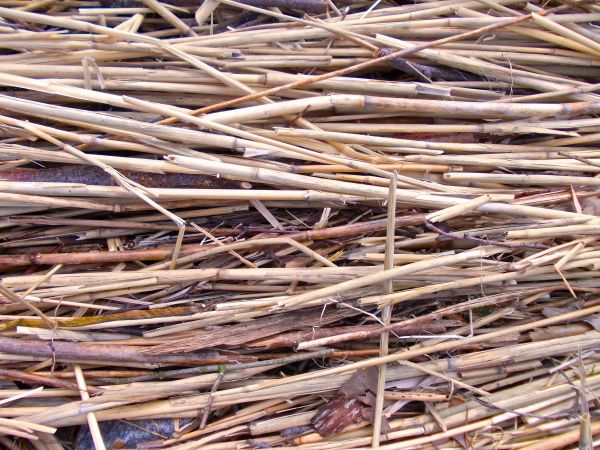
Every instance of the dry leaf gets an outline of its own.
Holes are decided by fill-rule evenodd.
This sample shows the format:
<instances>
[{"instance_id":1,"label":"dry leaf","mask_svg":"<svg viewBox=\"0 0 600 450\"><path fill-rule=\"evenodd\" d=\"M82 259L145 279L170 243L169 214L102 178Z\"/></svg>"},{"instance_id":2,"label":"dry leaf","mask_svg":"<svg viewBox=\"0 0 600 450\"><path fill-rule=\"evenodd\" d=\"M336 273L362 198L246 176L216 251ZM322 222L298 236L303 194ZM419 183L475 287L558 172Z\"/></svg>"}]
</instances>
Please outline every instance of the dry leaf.
<instances>
[{"instance_id":1,"label":"dry leaf","mask_svg":"<svg viewBox=\"0 0 600 450\"><path fill-rule=\"evenodd\" d=\"M345 396L351 398L357 398L365 394L367 391L376 392L377 388L378 371L378 367L368 367L370 368L357 370L341 387L339 392Z\"/></svg>"},{"instance_id":2,"label":"dry leaf","mask_svg":"<svg viewBox=\"0 0 600 450\"><path fill-rule=\"evenodd\" d=\"M581 201L581 205L583 209L582 213L591 215L600 216L600 197L593 197L591 198L586 198Z\"/></svg>"},{"instance_id":3,"label":"dry leaf","mask_svg":"<svg viewBox=\"0 0 600 450\"><path fill-rule=\"evenodd\" d=\"M600 314L596 314L583 319L581 319L592 326L596 331L600 332Z\"/></svg>"},{"instance_id":4,"label":"dry leaf","mask_svg":"<svg viewBox=\"0 0 600 450\"><path fill-rule=\"evenodd\" d=\"M324 405L318 410L312 419L311 423L317 432L324 437L330 436L341 431L349 425L363 421L363 405L357 398L347 398L343 396L339 396L334 400Z\"/></svg>"},{"instance_id":5,"label":"dry leaf","mask_svg":"<svg viewBox=\"0 0 600 450\"><path fill-rule=\"evenodd\" d=\"M561 308L546 306L542 308L542 314L549 318L558 316L569 313L579 310L583 306L583 302L573 302L568 307Z\"/></svg>"}]
</instances>

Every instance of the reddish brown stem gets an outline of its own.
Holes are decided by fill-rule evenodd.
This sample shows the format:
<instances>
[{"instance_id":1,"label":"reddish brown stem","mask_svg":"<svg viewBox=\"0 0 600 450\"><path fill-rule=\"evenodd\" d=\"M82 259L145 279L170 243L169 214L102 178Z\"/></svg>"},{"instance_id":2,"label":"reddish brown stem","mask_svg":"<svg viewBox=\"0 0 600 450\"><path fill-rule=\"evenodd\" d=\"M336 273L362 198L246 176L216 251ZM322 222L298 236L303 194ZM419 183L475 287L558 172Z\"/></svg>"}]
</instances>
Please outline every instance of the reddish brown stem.
<instances>
[{"instance_id":1,"label":"reddish brown stem","mask_svg":"<svg viewBox=\"0 0 600 450\"><path fill-rule=\"evenodd\" d=\"M45 182L68 183L107 186L117 186L113 177L99 167L82 165L67 165L53 168L39 169L18 169L0 172L0 181L31 182ZM247 187L248 183L238 182L201 174L169 173L156 173L135 171L122 169L118 171L130 180L149 188L191 188L204 189L243 188Z\"/></svg>"},{"instance_id":2,"label":"reddish brown stem","mask_svg":"<svg viewBox=\"0 0 600 450\"><path fill-rule=\"evenodd\" d=\"M0 378L2 378L20 381L28 384L35 385L51 386L51 387L67 389L79 391L78 386L74 383L57 379L53 377L34 374L7 369L0 369ZM95 394L103 392L105 390L88 385L88 392L91 394Z\"/></svg>"},{"instance_id":3,"label":"reddish brown stem","mask_svg":"<svg viewBox=\"0 0 600 450\"><path fill-rule=\"evenodd\" d=\"M78 264L109 263L135 261L159 261L170 257L173 251L173 247L162 247L153 249L135 250L128 250L116 252L103 251L99 252L66 253L52 254L1 255L0 256L0 267L14 266L67 264L69 265ZM285 236L298 241L336 239L367 234L386 229L386 219L380 219L371 221L329 228L310 230L288 234ZM396 218L396 227L402 227L420 225L425 221L425 214L415 214L413 215L401 216ZM192 244L183 246L180 251L180 256L184 256L212 248L214 244Z\"/></svg>"},{"instance_id":4,"label":"reddish brown stem","mask_svg":"<svg viewBox=\"0 0 600 450\"><path fill-rule=\"evenodd\" d=\"M43 341L24 339L17 339L5 337L0 337L0 351L5 353L74 361L108 361L112 363L130 363L173 364L187 365L192 364L219 364L233 361L229 358L223 357L215 352L210 352L181 355L144 355L137 347L109 345L104 343L100 345L79 342Z\"/></svg>"},{"instance_id":5,"label":"reddish brown stem","mask_svg":"<svg viewBox=\"0 0 600 450\"><path fill-rule=\"evenodd\" d=\"M529 243L520 243L492 240L485 238L480 238L472 236L466 233L461 234L455 233L447 232L437 227L429 221L425 221L425 226L436 233L442 238L453 240L460 240L462 239L472 241L484 245L495 245L508 248L519 249L545 249L549 247L543 244Z\"/></svg>"},{"instance_id":6,"label":"reddish brown stem","mask_svg":"<svg viewBox=\"0 0 600 450\"><path fill-rule=\"evenodd\" d=\"M151 230L162 231L166 230L173 231L178 231L179 227L171 223L165 224L154 224L123 220L114 220L110 219L102 220L72 219L74 218L64 219L58 219L46 217L12 217L10 216L5 219L5 222L17 225L49 225L60 226L62 225L73 226L111 228L130 228L138 230ZM193 227L189 226L185 228L188 231L196 231Z\"/></svg>"},{"instance_id":7,"label":"reddish brown stem","mask_svg":"<svg viewBox=\"0 0 600 450\"><path fill-rule=\"evenodd\" d=\"M346 333L356 331L375 330L380 331L381 325L372 325L358 326L357 325L344 327L316 328L305 331L301 331L278 335L273 337L252 341L245 345L251 348L270 348L295 347L302 342ZM435 322L399 328L394 330L397 335L415 335L427 333L444 333L448 327L458 327L463 323L456 320L437 320Z\"/></svg>"}]
</instances>

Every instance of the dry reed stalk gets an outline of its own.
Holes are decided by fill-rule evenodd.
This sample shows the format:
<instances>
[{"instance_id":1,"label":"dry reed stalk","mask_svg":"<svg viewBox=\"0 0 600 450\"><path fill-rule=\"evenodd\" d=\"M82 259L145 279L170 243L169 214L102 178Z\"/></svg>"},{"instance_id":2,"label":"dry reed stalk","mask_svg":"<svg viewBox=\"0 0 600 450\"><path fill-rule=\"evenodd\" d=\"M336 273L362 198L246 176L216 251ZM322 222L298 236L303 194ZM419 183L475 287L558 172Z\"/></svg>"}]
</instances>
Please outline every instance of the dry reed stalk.
<instances>
[{"instance_id":1,"label":"dry reed stalk","mask_svg":"<svg viewBox=\"0 0 600 450\"><path fill-rule=\"evenodd\" d=\"M156 0L142 0L147 6L161 16L168 22L180 31L188 35L193 37L197 35L190 27L180 20L177 16L161 3ZM202 25L201 23L198 25Z\"/></svg>"},{"instance_id":2,"label":"dry reed stalk","mask_svg":"<svg viewBox=\"0 0 600 450\"><path fill-rule=\"evenodd\" d=\"M210 107L196 112L198 114L237 105L246 101L274 94L284 89L291 89L336 76L344 75L370 67L379 62L384 62L399 57L403 57L424 49L441 45L458 40L482 34L494 30L522 22L532 18L532 14L528 14L483 27L475 30L455 35L408 49L391 53L386 56L381 56L373 60L352 66L346 69L342 69L326 75L314 76L310 79L291 83L245 96L232 101ZM538 15L554 13L558 9L544 10ZM564 9L566 5L561 5L558 10Z\"/></svg>"},{"instance_id":3,"label":"dry reed stalk","mask_svg":"<svg viewBox=\"0 0 600 450\"><path fill-rule=\"evenodd\" d=\"M388 2L277 0L204 2L104 0L61 2L11 0L0 5L0 236L0 377L5 381L0 418L1 444L11 448L18 438L36 448L62 448L53 434L57 428L90 423L96 448L111 447L109 435L99 436L97 423L114 420L193 419L186 427L163 436L150 435L129 446L222 449L267 447L316 449L425 448L452 437L475 448L550 448L594 441L597 408L599 287L598 190L600 120L598 31L599 8L587 1L556 1L544 9L515 0L441 0L393 6ZM338 409L341 404L353 404L351 413Z\"/></svg>"},{"instance_id":4,"label":"dry reed stalk","mask_svg":"<svg viewBox=\"0 0 600 450\"><path fill-rule=\"evenodd\" d=\"M387 215L388 223L386 233L386 239L384 259L384 270L392 270L394 266L395 219L396 213L397 189L397 175L395 172L390 181L388 200L388 208ZM387 365L383 363L379 368L376 392L376 399L374 409L372 446L378 449L382 427L383 408ZM380 337L380 347L379 356L386 356L389 352L389 332L383 332ZM382 309L381 315L384 326L389 326L391 322L391 308L387 306ZM393 290L393 281L389 279L383 282L383 291L390 294Z\"/></svg>"},{"instance_id":5,"label":"dry reed stalk","mask_svg":"<svg viewBox=\"0 0 600 450\"><path fill-rule=\"evenodd\" d=\"M90 429L90 432L93 438L94 445L97 450L103 450L106 448L104 444L97 420L94 413L88 413L87 416L88 425ZM76 364L73 367L78 386L80 390L81 399L85 401L89 399L89 396L83 373L80 366Z\"/></svg>"}]
</instances>

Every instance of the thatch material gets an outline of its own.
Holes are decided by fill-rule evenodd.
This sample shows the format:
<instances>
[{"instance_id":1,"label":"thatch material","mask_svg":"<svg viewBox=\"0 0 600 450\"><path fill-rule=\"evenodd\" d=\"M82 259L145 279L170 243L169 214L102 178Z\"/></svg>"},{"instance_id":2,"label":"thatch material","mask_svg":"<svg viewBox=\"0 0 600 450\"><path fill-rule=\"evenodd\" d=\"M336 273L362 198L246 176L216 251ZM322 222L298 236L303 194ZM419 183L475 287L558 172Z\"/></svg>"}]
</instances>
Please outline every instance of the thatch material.
<instances>
[{"instance_id":1,"label":"thatch material","mask_svg":"<svg viewBox=\"0 0 600 450\"><path fill-rule=\"evenodd\" d=\"M276 448L327 449L501 448L545 450L598 445L600 314L599 246L600 92L600 7L589 1L432 1L403 5L391 1L333 0L0 1L0 379L0 445L69 449L80 426L86 426L96 449L110 448L104 426L116 420L160 419L176 421L170 432L135 444L142 448L205 449Z\"/></svg>"}]
</instances>

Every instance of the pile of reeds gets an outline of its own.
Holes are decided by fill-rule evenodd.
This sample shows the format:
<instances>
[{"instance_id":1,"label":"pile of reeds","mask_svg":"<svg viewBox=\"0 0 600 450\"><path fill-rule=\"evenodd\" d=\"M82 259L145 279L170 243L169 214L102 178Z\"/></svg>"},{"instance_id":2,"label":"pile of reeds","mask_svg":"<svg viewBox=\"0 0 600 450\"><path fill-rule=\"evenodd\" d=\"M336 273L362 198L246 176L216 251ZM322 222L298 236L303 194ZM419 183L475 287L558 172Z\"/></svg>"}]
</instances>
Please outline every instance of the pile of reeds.
<instances>
[{"instance_id":1,"label":"pile of reeds","mask_svg":"<svg viewBox=\"0 0 600 450\"><path fill-rule=\"evenodd\" d=\"M360 448L410 449L452 448L545 450L600 445L600 201L600 5L594 0L419 0L412 2L385 0L0 0L0 444L10 449L83 449L81 434L87 433L98 450L117 445L108 436L116 423L144 429L150 420L171 423L171 432L151 435L125 447L219 450L253 448L351 449Z\"/></svg>"}]
</instances>

